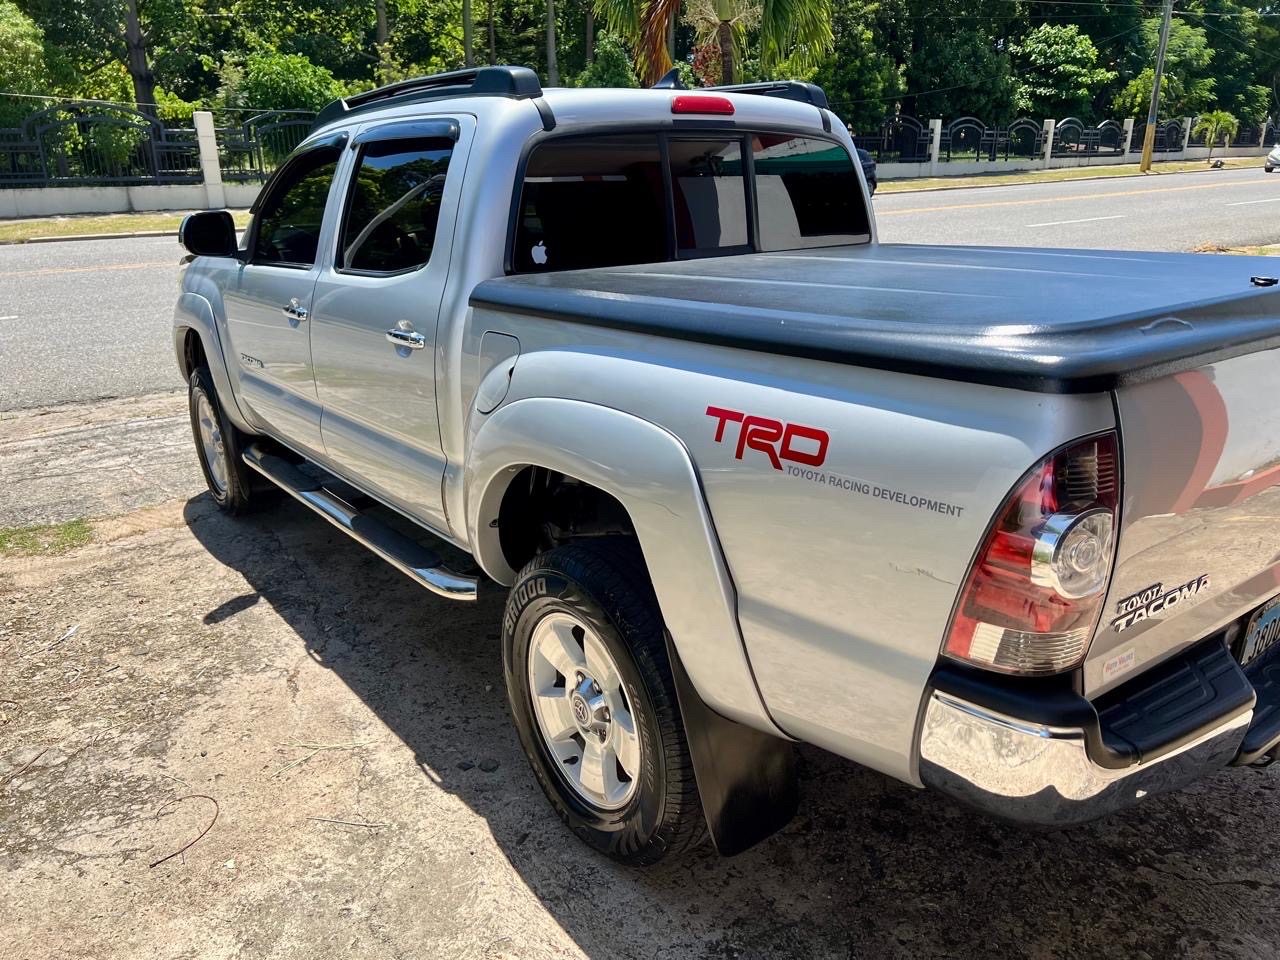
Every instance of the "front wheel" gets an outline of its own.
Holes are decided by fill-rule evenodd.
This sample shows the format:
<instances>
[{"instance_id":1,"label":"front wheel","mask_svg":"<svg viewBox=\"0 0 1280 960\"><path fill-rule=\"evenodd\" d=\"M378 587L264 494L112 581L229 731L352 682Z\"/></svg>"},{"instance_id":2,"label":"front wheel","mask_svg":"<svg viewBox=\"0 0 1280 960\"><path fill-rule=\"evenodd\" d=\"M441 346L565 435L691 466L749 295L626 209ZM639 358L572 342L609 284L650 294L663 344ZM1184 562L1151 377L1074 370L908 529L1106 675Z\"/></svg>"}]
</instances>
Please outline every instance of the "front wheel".
<instances>
[{"instance_id":1,"label":"front wheel","mask_svg":"<svg viewBox=\"0 0 1280 960\"><path fill-rule=\"evenodd\" d=\"M202 366L193 371L189 380L189 407L193 435L202 470L211 496L221 510L234 515L251 509L253 489L250 471L241 458L243 437L236 427L227 420L222 410L208 369Z\"/></svg>"},{"instance_id":2,"label":"front wheel","mask_svg":"<svg viewBox=\"0 0 1280 960\"><path fill-rule=\"evenodd\" d=\"M698 845L707 833L668 658L660 613L639 550L626 538L604 538L562 546L536 557L520 573L508 597L503 630L504 669L510 704L525 752L540 785L558 814L576 835L597 850L626 863L646 865Z\"/></svg>"}]
</instances>

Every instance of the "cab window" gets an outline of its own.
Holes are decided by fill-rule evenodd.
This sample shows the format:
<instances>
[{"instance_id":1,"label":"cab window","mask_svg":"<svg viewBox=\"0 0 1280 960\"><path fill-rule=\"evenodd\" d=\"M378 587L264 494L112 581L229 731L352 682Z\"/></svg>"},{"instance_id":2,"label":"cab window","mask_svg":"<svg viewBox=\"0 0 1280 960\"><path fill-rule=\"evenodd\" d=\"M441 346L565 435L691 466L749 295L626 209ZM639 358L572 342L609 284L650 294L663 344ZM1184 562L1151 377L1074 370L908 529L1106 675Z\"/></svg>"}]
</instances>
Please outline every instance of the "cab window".
<instances>
[{"instance_id":1,"label":"cab window","mask_svg":"<svg viewBox=\"0 0 1280 960\"><path fill-rule=\"evenodd\" d=\"M340 153L338 148L323 148L310 151L296 158L285 168L259 208L255 227L252 261L261 264L275 264L298 267L310 267L315 263L326 202L336 169Z\"/></svg>"},{"instance_id":2,"label":"cab window","mask_svg":"<svg viewBox=\"0 0 1280 960\"><path fill-rule=\"evenodd\" d=\"M434 248L441 201L454 142L443 138L395 139L369 142L362 149L352 181L338 255L338 269L362 272L391 273L418 268L428 263Z\"/></svg>"}]
</instances>

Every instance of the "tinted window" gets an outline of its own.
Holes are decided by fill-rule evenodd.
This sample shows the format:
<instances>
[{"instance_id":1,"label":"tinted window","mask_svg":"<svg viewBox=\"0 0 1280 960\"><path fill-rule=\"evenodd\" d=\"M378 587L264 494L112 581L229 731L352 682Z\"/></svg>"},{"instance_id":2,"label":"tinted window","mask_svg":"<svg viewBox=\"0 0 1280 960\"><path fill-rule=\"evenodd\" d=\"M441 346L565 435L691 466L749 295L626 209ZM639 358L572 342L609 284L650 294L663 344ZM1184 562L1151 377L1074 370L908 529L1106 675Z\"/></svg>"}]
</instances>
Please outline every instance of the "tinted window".
<instances>
[{"instance_id":1,"label":"tinted window","mask_svg":"<svg viewBox=\"0 0 1280 960\"><path fill-rule=\"evenodd\" d=\"M536 149L528 161L514 248L514 266L517 271L559 270L661 261L667 259L665 201L660 150L653 136L585 138L549 142Z\"/></svg>"},{"instance_id":2,"label":"tinted window","mask_svg":"<svg viewBox=\"0 0 1280 960\"><path fill-rule=\"evenodd\" d=\"M393 272L422 266L429 261L435 241L440 204L453 145L452 140L392 140L372 142L363 148L352 186L339 255L340 265L348 269L383 272Z\"/></svg>"},{"instance_id":3,"label":"tinted window","mask_svg":"<svg viewBox=\"0 0 1280 960\"><path fill-rule=\"evenodd\" d=\"M861 188L849 153L837 143L812 137L731 132L653 134L552 139L535 147L528 161L515 228L512 268L518 273L663 262L673 258L868 242L870 230Z\"/></svg>"},{"instance_id":4,"label":"tinted window","mask_svg":"<svg viewBox=\"0 0 1280 960\"><path fill-rule=\"evenodd\" d=\"M259 209L253 262L310 266L315 262L325 206L337 164L338 151L333 149L317 149L297 158L286 168Z\"/></svg>"},{"instance_id":5,"label":"tinted window","mask_svg":"<svg viewBox=\"0 0 1280 960\"><path fill-rule=\"evenodd\" d=\"M749 241L745 183L741 139L721 141L670 141L671 174L673 185L677 246L681 252L704 252L748 245Z\"/></svg>"},{"instance_id":6,"label":"tinted window","mask_svg":"<svg viewBox=\"0 0 1280 960\"><path fill-rule=\"evenodd\" d=\"M868 238L869 227L860 187L849 155L842 146L827 141L796 136L759 134L751 137L758 212L760 249L768 251L860 242Z\"/></svg>"}]
</instances>

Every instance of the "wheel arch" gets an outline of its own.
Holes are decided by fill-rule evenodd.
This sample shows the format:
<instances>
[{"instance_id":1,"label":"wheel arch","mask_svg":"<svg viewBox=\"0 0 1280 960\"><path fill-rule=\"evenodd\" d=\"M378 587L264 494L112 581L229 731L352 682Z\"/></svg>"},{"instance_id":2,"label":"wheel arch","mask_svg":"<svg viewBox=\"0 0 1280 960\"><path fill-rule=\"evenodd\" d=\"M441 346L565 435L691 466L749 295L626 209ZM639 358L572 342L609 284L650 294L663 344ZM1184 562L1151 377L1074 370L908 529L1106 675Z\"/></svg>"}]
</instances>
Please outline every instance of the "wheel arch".
<instances>
[{"instance_id":1,"label":"wheel arch","mask_svg":"<svg viewBox=\"0 0 1280 960\"><path fill-rule=\"evenodd\" d=\"M691 458L680 440L662 427L620 411L588 402L551 398L527 398L502 407L474 428L465 467L466 521L471 550L484 571L500 583L511 584L516 573L502 544L503 504L517 479L534 469L558 474L599 491L620 505L639 543L670 637L696 691L710 707L729 718L775 736L784 736L770 718L756 688L737 622L735 592Z\"/></svg>"},{"instance_id":2,"label":"wheel arch","mask_svg":"<svg viewBox=\"0 0 1280 960\"><path fill-rule=\"evenodd\" d=\"M209 370L226 416L240 429L250 433L256 432L241 410L232 383L211 303L205 296L187 291L182 293L175 308L173 331L173 341L177 363L184 380L189 379L196 362L202 358Z\"/></svg>"}]
</instances>

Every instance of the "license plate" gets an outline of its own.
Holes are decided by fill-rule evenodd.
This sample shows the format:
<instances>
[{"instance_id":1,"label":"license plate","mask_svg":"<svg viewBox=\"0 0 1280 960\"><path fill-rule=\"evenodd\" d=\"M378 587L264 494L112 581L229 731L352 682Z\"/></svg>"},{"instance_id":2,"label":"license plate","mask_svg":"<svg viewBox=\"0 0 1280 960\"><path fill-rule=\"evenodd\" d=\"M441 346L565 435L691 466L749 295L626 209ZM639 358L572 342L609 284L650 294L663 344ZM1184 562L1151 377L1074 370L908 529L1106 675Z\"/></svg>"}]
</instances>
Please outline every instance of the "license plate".
<instances>
[{"instance_id":1,"label":"license plate","mask_svg":"<svg viewBox=\"0 0 1280 960\"><path fill-rule=\"evenodd\" d=\"M1246 665L1264 654L1280 641L1280 597L1276 597L1266 603L1253 614L1245 631L1240 660L1242 665Z\"/></svg>"}]
</instances>

